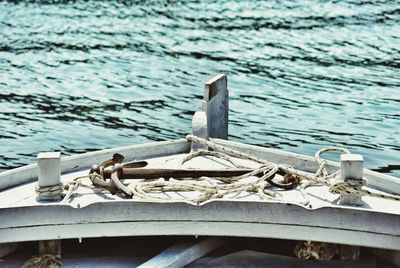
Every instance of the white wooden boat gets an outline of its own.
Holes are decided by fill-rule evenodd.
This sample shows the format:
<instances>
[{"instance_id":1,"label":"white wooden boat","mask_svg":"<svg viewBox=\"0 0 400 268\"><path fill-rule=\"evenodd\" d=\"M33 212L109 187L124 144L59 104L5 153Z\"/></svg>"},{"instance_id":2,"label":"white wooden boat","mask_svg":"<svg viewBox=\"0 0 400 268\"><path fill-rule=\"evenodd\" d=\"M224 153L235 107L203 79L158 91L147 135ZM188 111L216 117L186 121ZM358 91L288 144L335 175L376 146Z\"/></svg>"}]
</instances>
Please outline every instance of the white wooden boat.
<instances>
[{"instance_id":1,"label":"white wooden boat","mask_svg":"<svg viewBox=\"0 0 400 268\"><path fill-rule=\"evenodd\" d=\"M400 179L362 168L362 155L342 154L340 163L268 148L254 146L228 141L228 101L227 79L225 75L220 75L206 83L203 110L194 114L192 135L182 139L109 149L61 158L56 152L38 154L38 163L0 173L0 256L3 260L0 266L20 266L33 253L24 247L30 241L39 241L39 254L51 254L60 257L66 266L107 266L178 267L190 264L194 267L245 265L242 261L247 258L252 266L278 265L303 265L317 267L327 266L316 261L297 260L292 256L279 256L264 252L244 251L213 259L208 254L222 248L236 239L258 239L262 238L297 242L295 250L298 257L331 260L332 268L345 264L349 267L376 266L377 262L376 255L399 266L400 253ZM176 170L188 172L207 169L213 171L242 170L243 174L260 168L259 173L229 183L202 178L151 180L125 179L123 184L128 190L113 194L105 188L92 187L92 178L87 177L89 172L102 173L92 165L112 158L117 153L124 156L125 169L137 165L137 170ZM105 252L97 252L98 256L89 258L82 252L61 256L61 240L70 253L75 246L72 241L85 243L89 239L96 238L103 243L112 245L124 243L131 237L141 244L132 246L132 250L114 259ZM151 237L157 237L160 246L177 240L176 236L185 236L185 241L176 244L164 251L158 248ZM260 184L260 180L275 167L282 172L271 173L273 180ZM147 248L149 253L145 258L135 255L137 248ZM330 257L323 257L326 246L334 248ZM225 155L210 155L203 153L210 148ZM107 169L117 175L116 168L111 166ZM363 179L368 183L363 187L360 183ZM197 143L203 139L211 143ZM197 241L187 237L200 237ZM340 189L340 182L346 186ZM201 151L198 156L192 154ZM336 172L337 176L328 175ZM281 181L288 178L292 181ZM274 180L277 185L271 185Z\"/></svg>"}]
</instances>

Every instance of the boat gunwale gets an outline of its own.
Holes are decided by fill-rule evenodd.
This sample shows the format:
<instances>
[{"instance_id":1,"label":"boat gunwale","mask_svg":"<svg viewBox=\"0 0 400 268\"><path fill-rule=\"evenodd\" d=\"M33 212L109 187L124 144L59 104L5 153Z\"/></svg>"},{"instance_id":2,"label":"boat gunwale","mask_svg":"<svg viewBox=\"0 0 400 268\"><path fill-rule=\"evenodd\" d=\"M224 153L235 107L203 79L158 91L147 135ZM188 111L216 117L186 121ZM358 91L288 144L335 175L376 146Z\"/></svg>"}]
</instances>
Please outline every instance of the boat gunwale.
<instances>
[{"instance_id":1,"label":"boat gunwale","mask_svg":"<svg viewBox=\"0 0 400 268\"><path fill-rule=\"evenodd\" d=\"M126 161L132 161L136 159L141 159L165 156L176 154L188 153L190 150L190 142L183 138L179 139L156 142L106 149L63 157L61 159L61 172L62 174L80 171L85 169L89 169L92 165L111 158L114 153L119 153L125 156ZM319 167L314 157L290 152L282 150L247 144L221 139L210 138L210 141L240 151L245 152L266 160L290 165L297 169L308 172L315 172ZM37 180L37 164L31 164L0 173L0 191L26 183ZM364 175L368 182L369 187L393 194L400 194L400 179L389 175L383 174L364 168ZM326 164L327 171L331 173L340 168L340 163L328 160Z\"/></svg>"},{"instance_id":2,"label":"boat gunwale","mask_svg":"<svg viewBox=\"0 0 400 268\"><path fill-rule=\"evenodd\" d=\"M217 200L198 207L183 203L169 203L129 202L119 201L95 203L79 209L66 205L57 204L46 206L8 208L0 210L0 217L5 220L0 228L0 243L54 239L84 238L91 237L114 236L165 235L200 235L211 236L215 235L290 239L297 240L312 240L331 243L352 244L357 241L356 245L400 250L400 235L397 225L400 215L390 214L360 209L338 207L325 207L313 210L309 210L301 206L275 202L221 201ZM182 226L169 223L179 223L186 224L188 230L183 230ZM279 234L274 233L279 226L284 227ZM207 228L207 223L216 226L218 232L211 227ZM128 231L121 231L118 225L122 225ZM253 230L249 227L256 227L264 232ZM338 236L326 235L330 232L334 232ZM151 224L151 228L144 228L145 224ZM291 228L289 234L285 228ZM312 234L317 231L318 237ZM268 229L272 227L275 231Z\"/></svg>"},{"instance_id":3,"label":"boat gunwale","mask_svg":"<svg viewBox=\"0 0 400 268\"><path fill-rule=\"evenodd\" d=\"M185 139L175 139L177 140L172 140L139 144L99 150L90 152L63 157L61 159L61 174L81 171L82 170L90 168L92 165L111 158L114 153L119 153L123 155L127 161L132 161L137 158L149 158L190 152L190 143ZM37 164L35 163L5 171L0 173L0 191L37 180Z\"/></svg>"}]
</instances>

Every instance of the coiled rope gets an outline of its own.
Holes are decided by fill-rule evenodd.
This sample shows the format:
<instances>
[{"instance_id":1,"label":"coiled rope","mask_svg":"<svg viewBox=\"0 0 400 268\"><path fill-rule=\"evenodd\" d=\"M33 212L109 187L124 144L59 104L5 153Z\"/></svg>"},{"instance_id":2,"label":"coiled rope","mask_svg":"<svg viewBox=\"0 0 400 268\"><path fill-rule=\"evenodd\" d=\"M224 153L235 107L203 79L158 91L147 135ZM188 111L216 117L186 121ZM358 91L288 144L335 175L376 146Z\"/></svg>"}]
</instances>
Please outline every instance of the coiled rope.
<instances>
[{"instance_id":1,"label":"coiled rope","mask_svg":"<svg viewBox=\"0 0 400 268\"><path fill-rule=\"evenodd\" d=\"M337 181L340 175L340 169L332 174L328 174L325 166L327 161L321 158L321 154L331 151L337 151L346 154L350 154L350 151L344 148L338 147L326 147L316 152L315 157L316 161L319 165L319 167L315 174L311 175L312 174L307 175L289 166L272 163L238 151L222 146L193 135L187 135L187 140L206 146L214 150L223 152L234 157L251 160L261 163L265 163L277 165L292 175L300 177L301 182L301 186L299 189L306 200L304 189L313 184L322 184L329 187L329 191L333 194L345 194L360 197L364 196L377 197L391 200L400 201L400 196L380 193L375 193L365 189L359 188L367 185L366 179L361 181L357 180ZM334 182L330 182L330 180L334 180ZM186 158L190 158L190 156Z\"/></svg>"},{"instance_id":2,"label":"coiled rope","mask_svg":"<svg viewBox=\"0 0 400 268\"><path fill-rule=\"evenodd\" d=\"M62 195L63 190L63 186L61 183L57 185L47 186L42 186L36 185L35 190L38 195L48 197L48 198L60 196L61 193Z\"/></svg>"}]
</instances>

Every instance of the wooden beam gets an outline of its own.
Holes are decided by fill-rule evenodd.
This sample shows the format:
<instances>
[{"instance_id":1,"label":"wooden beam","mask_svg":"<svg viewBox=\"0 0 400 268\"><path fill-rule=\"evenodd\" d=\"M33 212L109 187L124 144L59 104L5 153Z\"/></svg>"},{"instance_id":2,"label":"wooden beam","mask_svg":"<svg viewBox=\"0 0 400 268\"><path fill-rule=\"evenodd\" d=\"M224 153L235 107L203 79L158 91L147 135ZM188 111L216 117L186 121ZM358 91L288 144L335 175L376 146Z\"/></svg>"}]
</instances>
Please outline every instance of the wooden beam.
<instances>
[{"instance_id":1,"label":"wooden beam","mask_svg":"<svg viewBox=\"0 0 400 268\"><path fill-rule=\"evenodd\" d=\"M39 241L39 255L52 255L57 258L61 258L61 254L62 250L61 240L42 240L44 241Z\"/></svg>"},{"instance_id":2,"label":"wooden beam","mask_svg":"<svg viewBox=\"0 0 400 268\"><path fill-rule=\"evenodd\" d=\"M203 100L203 111L206 113L208 126L208 136L213 138L228 139L228 112L229 108L228 101L229 94L227 86L227 76L223 74L219 74L219 75L206 82Z\"/></svg>"},{"instance_id":3,"label":"wooden beam","mask_svg":"<svg viewBox=\"0 0 400 268\"><path fill-rule=\"evenodd\" d=\"M184 241L174 245L137 267L144 268L158 267L161 268L166 267L170 268L174 268L183 267L195 261L221 246L230 240L226 238L207 238L205 239Z\"/></svg>"},{"instance_id":4,"label":"wooden beam","mask_svg":"<svg viewBox=\"0 0 400 268\"><path fill-rule=\"evenodd\" d=\"M360 247L358 246L345 245L341 245L340 248L340 256L341 260L351 260L358 261L360 258Z\"/></svg>"}]
</instances>

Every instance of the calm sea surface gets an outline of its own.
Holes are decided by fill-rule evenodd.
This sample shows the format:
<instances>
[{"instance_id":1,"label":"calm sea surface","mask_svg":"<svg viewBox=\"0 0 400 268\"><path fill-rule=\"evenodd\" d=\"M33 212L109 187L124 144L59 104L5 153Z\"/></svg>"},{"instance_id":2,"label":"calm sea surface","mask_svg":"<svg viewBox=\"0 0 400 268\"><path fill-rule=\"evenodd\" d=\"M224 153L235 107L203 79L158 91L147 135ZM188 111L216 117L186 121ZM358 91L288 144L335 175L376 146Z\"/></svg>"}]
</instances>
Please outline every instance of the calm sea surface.
<instances>
[{"instance_id":1,"label":"calm sea surface","mask_svg":"<svg viewBox=\"0 0 400 268\"><path fill-rule=\"evenodd\" d=\"M0 171L34 162L38 151L59 150L65 155L145 142L181 138L191 131L191 117L195 111L200 110L204 82L220 72L228 75L230 94L230 140L276 148L309 155L324 146L341 146L364 155L366 167L400 177L400 1L308 1L304 0L276 1L203 1L12 1L0 2Z\"/></svg>"}]
</instances>

